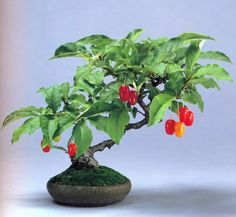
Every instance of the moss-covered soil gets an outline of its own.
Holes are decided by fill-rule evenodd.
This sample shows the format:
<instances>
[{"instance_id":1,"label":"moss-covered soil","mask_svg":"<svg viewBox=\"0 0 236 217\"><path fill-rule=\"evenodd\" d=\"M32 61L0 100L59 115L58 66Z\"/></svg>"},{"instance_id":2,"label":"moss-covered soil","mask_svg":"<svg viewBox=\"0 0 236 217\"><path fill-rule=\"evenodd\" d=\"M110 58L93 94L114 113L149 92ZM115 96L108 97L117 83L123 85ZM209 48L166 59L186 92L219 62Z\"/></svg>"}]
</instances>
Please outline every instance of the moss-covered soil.
<instances>
[{"instance_id":1,"label":"moss-covered soil","mask_svg":"<svg viewBox=\"0 0 236 217\"><path fill-rule=\"evenodd\" d=\"M82 186L106 186L111 185L122 184L128 181L129 181L129 179L118 172L108 167L104 166L99 166L99 168L93 169L76 169L71 167L66 170L60 174L57 175L50 179L50 182L53 183L65 185Z\"/></svg>"}]
</instances>

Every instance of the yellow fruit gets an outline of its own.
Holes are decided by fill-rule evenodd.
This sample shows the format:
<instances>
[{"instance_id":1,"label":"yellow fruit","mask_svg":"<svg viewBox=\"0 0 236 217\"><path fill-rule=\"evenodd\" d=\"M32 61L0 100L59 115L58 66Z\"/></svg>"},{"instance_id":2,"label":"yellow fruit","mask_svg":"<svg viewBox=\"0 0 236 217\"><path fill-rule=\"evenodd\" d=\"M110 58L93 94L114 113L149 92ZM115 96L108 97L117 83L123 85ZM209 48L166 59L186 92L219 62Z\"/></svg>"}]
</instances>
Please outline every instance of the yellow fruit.
<instances>
[{"instance_id":1,"label":"yellow fruit","mask_svg":"<svg viewBox=\"0 0 236 217\"><path fill-rule=\"evenodd\" d=\"M185 127L183 122L176 122L175 127L175 135L178 137L182 137L184 135L185 131Z\"/></svg>"},{"instance_id":2,"label":"yellow fruit","mask_svg":"<svg viewBox=\"0 0 236 217\"><path fill-rule=\"evenodd\" d=\"M54 138L55 143L56 142L59 142L61 140L61 136L60 135Z\"/></svg>"}]
</instances>

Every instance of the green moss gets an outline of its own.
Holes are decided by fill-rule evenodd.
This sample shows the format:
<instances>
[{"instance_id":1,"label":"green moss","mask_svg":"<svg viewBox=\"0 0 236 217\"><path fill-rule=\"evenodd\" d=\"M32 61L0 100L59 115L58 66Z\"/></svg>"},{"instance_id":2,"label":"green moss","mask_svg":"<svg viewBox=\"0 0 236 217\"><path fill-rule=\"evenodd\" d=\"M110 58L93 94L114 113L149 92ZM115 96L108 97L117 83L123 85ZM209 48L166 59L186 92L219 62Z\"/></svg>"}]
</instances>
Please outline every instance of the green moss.
<instances>
[{"instance_id":1,"label":"green moss","mask_svg":"<svg viewBox=\"0 0 236 217\"><path fill-rule=\"evenodd\" d=\"M109 185L122 184L128 181L129 179L118 172L108 167L103 166L99 166L99 168L93 169L76 169L71 167L66 170L60 174L57 175L50 179L50 182L58 184L67 185L88 186L102 186Z\"/></svg>"}]
</instances>

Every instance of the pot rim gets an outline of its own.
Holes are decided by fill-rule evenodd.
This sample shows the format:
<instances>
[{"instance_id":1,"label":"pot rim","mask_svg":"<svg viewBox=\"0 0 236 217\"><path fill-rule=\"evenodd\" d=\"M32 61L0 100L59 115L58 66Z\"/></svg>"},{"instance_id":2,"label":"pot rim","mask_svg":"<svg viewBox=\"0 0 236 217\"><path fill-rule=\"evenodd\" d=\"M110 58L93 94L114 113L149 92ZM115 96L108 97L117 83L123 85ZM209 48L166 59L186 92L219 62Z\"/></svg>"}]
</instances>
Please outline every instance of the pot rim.
<instances>
[{"instance_id":1,"label":"pot rim","mask_svg":"<svg viewBox=\"0 0 236 217\"><path fill-rule=\"evenodd\" d=\"M132 185L131 181L129 180L128 180L125 182L121 184L107 185L100 185L94 186L78 185L69 185L54 183L50 182L50 179L47 183L48 186L48 184L58 186L72 187L76 187L87 188L95 188L106 187L110 188L109 187L111 188L115 186L120 186L129 184Z\"/></svg>"}]
</instances>

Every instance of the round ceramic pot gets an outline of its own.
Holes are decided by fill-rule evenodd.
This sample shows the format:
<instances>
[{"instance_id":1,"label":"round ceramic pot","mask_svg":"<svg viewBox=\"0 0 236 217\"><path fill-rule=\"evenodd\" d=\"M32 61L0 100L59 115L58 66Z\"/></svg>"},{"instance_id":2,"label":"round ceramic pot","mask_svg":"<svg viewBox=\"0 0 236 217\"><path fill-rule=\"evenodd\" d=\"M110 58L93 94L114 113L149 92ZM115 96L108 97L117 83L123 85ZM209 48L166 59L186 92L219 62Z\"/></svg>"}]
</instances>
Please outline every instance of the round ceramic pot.
<instances>
[{"instance_id":1,"label":"round ceramic pot","mask_svg":"<svg viewBox=\"0 0 236 217\"><path fill-rule=\"evenodd\" d=\"M47 184L47 189L49 193L56 202L60 204L64 204L78 206L104 206L118 202L124 199L130 191L131 187L131 183L130 180L122 184L113 185L107 186L82 186L62 185L53 183L49 180Z\"/></svg>"}]
</instances>

